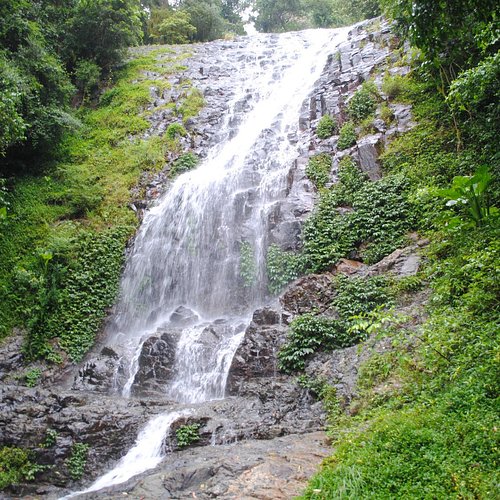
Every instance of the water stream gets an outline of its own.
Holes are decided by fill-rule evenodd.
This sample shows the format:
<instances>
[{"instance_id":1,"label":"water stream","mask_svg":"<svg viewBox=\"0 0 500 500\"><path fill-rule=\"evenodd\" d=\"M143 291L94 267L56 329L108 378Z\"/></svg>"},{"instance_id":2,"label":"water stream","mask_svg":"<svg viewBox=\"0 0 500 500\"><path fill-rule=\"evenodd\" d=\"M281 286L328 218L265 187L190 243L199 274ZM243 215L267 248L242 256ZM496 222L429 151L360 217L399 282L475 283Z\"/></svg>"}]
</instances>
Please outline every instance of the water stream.
<instances>
[{"instance_id":1,"label":"water stream","mask_svg":"<svg viewBox=\"0 0 500 500\"><path fill-rule=\"evenodd\" d=\"M234 88L216 144L199 167L178 177L162 198L146 215L137 236L125 270L113 328L109 333L109 344L120 353L126 375L118 390L125 396L129 396L135 384L139 355L144 340L159 331L177 331L174 375L165 388L165 397L175 402L192 404L222 398L231 361L255 309L264 304L267 296L265 274L265 257L268 244L269 215L274 205L286 196L287 176L297 151L298 120L301 108L324 67L327 57L347 35L347 30L311 30L280 35L257 35L245 47L245 55L232 78ZM169 427L180 415L171 413L154 417L140 434L135 445L113 470L97 480L87 491L94 491L116 484L157 465L163 455L162 443ZM250 255L251 280L242 278L242 256L244 247Z\"/></svg>"}]
</instances>

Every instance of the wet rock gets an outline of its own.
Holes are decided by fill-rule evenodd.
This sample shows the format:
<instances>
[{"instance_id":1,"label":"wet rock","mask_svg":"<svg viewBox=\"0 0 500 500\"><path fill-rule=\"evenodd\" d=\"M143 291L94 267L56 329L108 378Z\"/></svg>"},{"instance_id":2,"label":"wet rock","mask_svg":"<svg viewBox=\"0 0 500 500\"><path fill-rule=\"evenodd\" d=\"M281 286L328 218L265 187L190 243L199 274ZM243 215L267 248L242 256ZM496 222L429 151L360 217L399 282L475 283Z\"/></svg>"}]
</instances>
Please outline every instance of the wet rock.
<instances>
[{"instance_id":1,"label":"wet rock","mask_svg":"<svg viewBox=\"0 0 500 500\"><path fill-rule=\"evenodd\" d=\"M363 137L357 141L357 149L359 165L362 171L366 173L370 179L370 180L375 181L381 178L381 172L378 160L379 154L377 148L381 138L381 134L372 135Z\"/></svg>"},{"instance_id":2,"label":"wet rock","mask_svg":"<svg viewBox=\"0 0 500 500\"><path fill-rule=\"evenodd\" d=\"M74 378L72 389L79 390L92 391L106 393L112 389L116 372L117 372L119 364L119 357L115 351L109 347L104 347L101 351L99 355L90 358L79 368L77 373Z\"/></svg>"},{"instance_id":3,"label":"wet rock","mask_svg":"<svg viewBox=\"0 0 500 500\"><path fill-rule=\"evenodd\" d=\"M280 302L284 310L294 315L303 314L315 311L323 312L328 308L336 293L332 283L334 274L328 273L320 275L310 275L300 278L291 284L280 298Z\"/></svg>"},{"instance_id":4,"label":"wet rock","mask_svg":"<svg viewBox=\"0 0 500 500\"><path fill-rule=\"evenodd\" d=\"M98 499L106 500L122 498L160 498L181 500L194 498L203 499L218 498L222 500L232 500L236 498L244 500L257 499L287 500L300 494L310 477L315 473L323 459L331 452L324 433L315 432L309 434L278 437L270 441L252 440L213 447L189 449L167 457L159 469L134 481L113 488L106 491L82 496L83 500Z\"/></svg>"},{"instance_id":5,"label":"wet rock","mask_svg":"<svg viewBox=\"0 0 500 500\"><path fill-rule=\"evenodd\" d=\"M146 340L142 347L138 362L139 367L132 386L132 393L137 396L149 394L163 391L167 383L171 378L175 354L176 341L168 334L163 334L161 338L155 337L151 337Z\"/></svg>"},{"instance_id":6,"label":"wet rock","mask_svg":"<svg viewBox=\"0 0 500 500\"><path fill-rule=\"evenodd\" d=\"M177 327L184 327L192 325L199 321L199 316L194 312L190 309L184 306L179 306L171 315L169 319L172 324Z\"/></svg>"},{"instance_id":7,"label":"wet rock","mask_svg":"<svg viewBox=\"0 0 500 500\"><path fill-rule=\"evenodd\" d=\"M11 336L3 340L0 346L0 380L3 381L9 378L9 379L20 370L24 368L24 357L22 352L22 348L24 340L22 333L18 330L14 330Z\"/></svg>"}]
</instances>

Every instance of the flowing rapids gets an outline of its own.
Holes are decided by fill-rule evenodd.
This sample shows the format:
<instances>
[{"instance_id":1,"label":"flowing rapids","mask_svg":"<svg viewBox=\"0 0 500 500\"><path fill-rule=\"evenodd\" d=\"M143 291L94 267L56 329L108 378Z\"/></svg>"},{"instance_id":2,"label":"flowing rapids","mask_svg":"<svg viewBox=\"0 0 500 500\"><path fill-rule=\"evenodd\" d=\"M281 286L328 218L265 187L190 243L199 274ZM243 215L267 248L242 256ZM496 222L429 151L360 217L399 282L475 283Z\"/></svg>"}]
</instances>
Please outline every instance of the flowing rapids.
<instances>
[{"instance_id":1,"label":"flowing rapids","mask_svg":"<svg viewBox=\"0 0 500 500\"><path fill-rule=\"evenodd\" d=\"M218 141L198 168L178 177L158 203L146 215L139 231L126 267L109 344L121 354L125 376L118 390L127 397L134 386L144 340L159 331L177 331L173 375L165 389L165 397L175 402L192 404L224 397L225 384L232 359L251 317L251 312L266 301L265 255L269 242L269 220L272 207L286 197L287 179L291 164L297 156L298 121L301 108L320 75L328 56L347 35L347 30L312 30L280 35L257 35L244 46L244 58L239 45L238 71L231 75L232 89L223 122L217 134ZM96 481L87 491L94 491L125 481L134 475L156 466L163 455L162 443L171 425L179 414L156 416L139 435L136 444L114 469ZM235 55L227 50L226 57L230 58Z\"/></svg>"}]
</instances>

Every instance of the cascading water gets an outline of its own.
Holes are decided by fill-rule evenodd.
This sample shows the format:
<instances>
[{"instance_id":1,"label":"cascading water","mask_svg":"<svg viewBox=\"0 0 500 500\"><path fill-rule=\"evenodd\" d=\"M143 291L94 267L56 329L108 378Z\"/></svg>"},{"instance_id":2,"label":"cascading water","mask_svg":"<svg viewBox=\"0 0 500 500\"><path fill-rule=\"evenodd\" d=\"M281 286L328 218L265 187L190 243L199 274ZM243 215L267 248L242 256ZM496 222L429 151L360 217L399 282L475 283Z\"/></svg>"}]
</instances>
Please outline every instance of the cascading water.
<instances>
[{"instance_id":1,"label":"cascading water","mask_svg":"<svg viewBox=\"0 0 500 500\"><path fill-rule=\"evenodd\" d=\"M148 212L139 231L125 271L110 344L122 355L122 362L128 374L121 388L122 394L129 395L138 366L139 353L145 338L159 330L177 332L173 376L165 390L167 398L182 403L196 403L223 397L227 376L233 355L242 339L252 311L266 301L265 256L268 243L269 215L274 205L286 196L286 179L292 162L297 156L297 147L290 138L298 133L298 119L302 105L326 63L326 58L347 34L347 30L311 30L280 35L257 35L247 46L245 56L233 77L235 87L240 87L229 103L224 123L218 132L218 140L198 169L179 176L156 206ZM122 482L139 472L126 459L132 453L135 462L144 461L154 467L160 448L151 455L143 441L161 443L168 429L158 425L155 442L145 430L135 446L116 468L91 486L90 491ZM244 246L250 258L251 279L242 279L242 258ZM174 422L168 415L163 422Z\"/></svg>"}]
</instances>

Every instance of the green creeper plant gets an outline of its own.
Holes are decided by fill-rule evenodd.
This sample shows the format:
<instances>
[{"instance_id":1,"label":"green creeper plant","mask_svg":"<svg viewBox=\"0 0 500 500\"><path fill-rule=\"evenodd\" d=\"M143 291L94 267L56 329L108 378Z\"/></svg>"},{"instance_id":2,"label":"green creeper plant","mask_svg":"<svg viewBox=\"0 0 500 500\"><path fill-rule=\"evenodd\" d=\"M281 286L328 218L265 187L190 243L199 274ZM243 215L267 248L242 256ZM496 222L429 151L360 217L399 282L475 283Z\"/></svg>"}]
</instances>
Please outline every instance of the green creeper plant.
<instances>
[{"instance_id":1,"label":"green creeper plant","mask_svg":"<svg viewBox=\"0 0 500 500\"><path fill-rule=\"evenodd\" d=\"M175 430L176 434L177 444L179 448L183 448L188 446L200 440L199 430L201 426L200 424L192 424L190 425L184 425Z\"/></svg>"}]
</instances>

